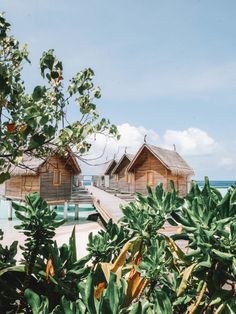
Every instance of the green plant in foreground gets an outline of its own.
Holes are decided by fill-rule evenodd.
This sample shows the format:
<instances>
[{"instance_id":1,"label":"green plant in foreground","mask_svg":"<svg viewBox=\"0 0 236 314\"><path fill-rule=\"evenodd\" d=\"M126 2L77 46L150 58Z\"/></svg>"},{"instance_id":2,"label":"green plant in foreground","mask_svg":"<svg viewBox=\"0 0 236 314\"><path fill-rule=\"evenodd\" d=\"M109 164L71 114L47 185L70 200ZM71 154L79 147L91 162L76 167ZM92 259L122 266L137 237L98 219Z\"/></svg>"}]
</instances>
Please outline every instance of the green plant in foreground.
<instances>
[{"instance_id":1,"label":"green plant in foreground","mask_svg":"<svg viewBox=\"0 0 236 314\"><path fill-rule=\"evenodd\" d=\"M38 256L35 265L35 274L39 284L34 288L34 292L46 295L51 309L60 303L61 299L64 298L75 301L79 295L79 290L78 283L84 280L90 272L90 268L87 266L87 262L90 260L90 256L86 256L78 261L76 251L75 228L74 227L68 244L64 244L60 247L58 247L56 241L45 250L42 255ZM49 255L52 262L53 270L53 274L47 274L47 266L48 262L47 258Z\"/></svg>"},{"instance_id":2,"label":"green plant in foreground","mask_svg":"<svg viewBox=\"0 0 236 314\"><path fill-rule=\"evenodd\" d=\"M223 199L221 195L216 189L210 187L208 178L206 178L205 185L201 191L195 183L190 192L186 198L186 201L180 212L171 214L175 220L182 225L183 230L181 234L173 236L174 239L187 239L187 246L190 250L185 256L188 265L183 272L183 282L178 291L178 295L181 296L186 293L188 286L186 282L186 278L192 279L198 286L198 292L196 293L195 302L190 309L190 313L194 313L198 308L207 313L218 309L219 313L232 313L236 312L236 292L235 288L236 276L235 265L236 267L236 187L230 188Z\"/></svg>"},{"instance_id":3,"label":"green plant in foreground","mask_svg":"<svg viewBox=\"0 0 236 314\"><path fill-rule=\"evenodd\" d=\"M17 252L17 249L18 241L14 241L10 246L10 247L7 246L3 247L1 243L0 246L0 270L5 268L8 267L13 266L16 264L16 260L14 259ZM3 233L1 229L0 230L0 242L3 238Z\"/></svg>"},{"instance_id":4,"label":"green plant in foreground","mask_svg":"<svg viewBox=\"0 0 236 314\"><path fill-rule=\"evenodd\" d=\"M205 185L201 191L195 183L186 198L180 198L172 186L172 192L165 192L160 184L153 192L149 187L147 196L138 195L136 202L130 204L125 207L120 227L109 222L107 230L103 230L97 235L90 235L88 247L88 255L77 261L76 251L75 228L67 245L59 246L52 239L56 227L63 222L55 221L56 215L36 193L27 197L27 206L15 205L18 217L22 220L21 229L26 235L23 266L14 266L14 249L7 264L0 270L0 313L16 313L51 314L55 313L114 314L229 314L236 313L236 294L235 290L236 274L235 252L236 220L235 210L236 206L236 186L231 187L224 199L217 190L211 188L207 179ZM170 237L162 233L167 222L183 230L179 233L175 233ZM178 245L179 241L186 249L182 250ZM28 267L32 262L31 272Z\"/></svg>"},{"instance_id":5,"label":"green plant in foreground","mask_svg":"<svg viewBox=\"0 0 236 314\"><path fill-rule=\"evenodd\" d=\"M55 229L64 223L64 220L59 221L55 219L57 215L55 211L48 206L46 202L42 199L38 193L32 193L26 197L26 206L17 203L13 203L13 207L15 210L15 215L22 223L14 227L22 232L23 232L26 237L25 244L23 248L23 255L25 259L27 267L26 271L27 275L31 275L36 259L37 255L41 253L45 247L47 247L53 243L52 239L55 235Z\"/></svg>"},{"instance_id":6,"label":"green plant in foreground","mask_svg":"<svg viewBox=\"0 0 236 314\"><path fill-rule=\"evenodd\" d=\"M178 192L175 190L173 182L171 182L171 192L164 191L163 184L158 185L154 191L148 185L147 188L148 196L144 196L139 193L136 196L136 201L130 203L122 208L123 213L124 215L121 220L121 224L130 230L131 235L139 236L145 241L150 244L150 240L156 237L158 232L164 225L166 221L170 219L171 213L178 210L184 201L180 196L179 198Z\"/></svg>"},{"instance_id":7,"label":"green plant in foreground","mask_svg":"<svg viewBox=\"0 0 236 314\"><path fill-rule=\"evenodd\" d=\"M21 304L23 301L23 294L25 290L29 287L37 256L42 254L43 250L48 247L53 243L52 239L55 235L55 229L64 223L64 220L58 221L56 219L57 213L49 207L46 202L42 199L38 193L33 193L26 197L26 206L17 203L13 203L13 207L15 210L15 215L22 223L14 227L22 232L23 232L26 237L25 244L22 248L25 261L25 277L24 281L22 285L21 296Z\"/></svg>"},{"instance_id":8,"label":"green plant in foreground","mask_svg":"<svg viewBox=\"0 0 236 314\"><path fill-rule=\"evenodd\" d=\"M89 234L87 249L92 260L94 265L100 262L110 262L114 261L117 256L118 256L120 251L129 238L128 230L120 227L115 224L110 220L107 225L105 230L100 230L97 235Z\"/></svg>"}]
</instances>

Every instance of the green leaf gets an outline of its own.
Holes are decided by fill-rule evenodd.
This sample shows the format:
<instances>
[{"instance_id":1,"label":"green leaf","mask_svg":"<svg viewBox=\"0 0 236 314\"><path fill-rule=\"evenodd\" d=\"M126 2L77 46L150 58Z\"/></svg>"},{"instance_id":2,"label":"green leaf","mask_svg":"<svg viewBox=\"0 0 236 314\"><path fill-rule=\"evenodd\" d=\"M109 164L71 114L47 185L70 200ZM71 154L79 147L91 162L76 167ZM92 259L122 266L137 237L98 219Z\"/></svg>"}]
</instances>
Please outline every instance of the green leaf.
<instances>
[{"instance_id":1,"label":"green leaf","mask_svg":"<svg viewBox=\"0 0 236 314\"><path fill-rule=\"evenodd\" d=\"M116 282L116 278L117 278L115 274L111 272L110 274L110 278L108 286L104 297L104 302L106 303L106 307L107 311L109 309L110 311L108 312L113 313L117 313L119 308L119 293L118 286Z\"/></svg>"},{"instance_id":2,"label":"green leaf","mask_svg":"<svg viewBox=\"0 0 236 314\"><path fill-rule=\"evenodd\" d=\"M205 260L201 262L198 264L197 264L196 268L207 267L205 268L210 268L212 265L211 259L209 254L207 257L207 260Z\"/></svg>"},{"instance_id":3,"label":"green leaf","mask_svg":"<svg viewBox=\"0 0 236 314\"><path fill-rule=\"evenodd\" d=\"M141 314L143 313L142 306L141 302L137 302L139 303L134 304L131 309L129 313L132 314Z\"/></svg>"},{"instance_id":4,"label":"green leaf","mask_svg":"<svg viewBox=\"0 0 236 314\"><path fill-rule=\"evenodd\" d=\"M24 295L27 302L27 304L29 304L32 310L33 314L40 314L39 309L41 302L39 295L35 293L30 289L26 289Z\"/></svg>"},{"instance_id":5,"label":"green leaf","mask_svg":"<svg viewBox=\"0 0 236 314\"><path fill-rule=\"evenodd\" d=\"M8 272L25 272L25 266L12 266L10 267L5 268L1 270L0 271L0 276L1 276Z\"/></svg>"},{"instance_id":6,"label":"green leaf","mask_svg":"<svg viewBox=\"0 0 236 314\"><path fill-rule=\"evenodd\" d=\"M35 134L37 135L33 135L31 138L30 143L30 147L33 148L40 146L44 144L46 138L45 135L41 134Z\"/></svg>"},{"instance_id":7,"label":"green leaf","mask_svg":"<svg viewBox=\"0 0 236 314\"><path fill-rule=\"evenodd\" d=\"M172 218L168 218L167 220L170 225L173 226L178 226L178 225Z\"/></svg>"},{"instance_id":8,"label":"green leaf","mask_svg":"<svg viewBox=\"0 0 236 314\"><path fill-rule=\"evenodd\" d=\"M196 264L192 264L192 265L188 267L184 270L182 280L179 287L177 291L177 295L178 297L182 295L185 291L187 287L188 283L188 281L193 271L196 266Z\"/></svg>"},{"instance_id":9,"label":"green leaf","mask_svg":"<svg viewBox=\"0 0 236 314\"><path fill-rule=\"evenodd\" d=\"M160 313L167 314L172 314L172 307L171 302L167 294L163 291L159 289L156 292L156 301L158 304Z\"/></svg>"},{"instance_id":10,"label":"green leaf","mask_svg":"<svg viewBox=\"0 0 236 314\"><path fill-rule=\"evenodd\" d=\"M63 306L63 310L65 314L72 314L76 313L72 310L72 302L69 301L63 296L61 300L62 306Z\"/></svg>"},{"instance_id":11,"label":"green leaf","mask_svg":"<svg viewBox=\"0 0 236 314\"><path fill-rule=\"evenodd\" d=\"M77 261L77 257L76 242L76 226L74 226L71 236L69 240L70 247L71 259L72 263L75 263Z\"/></svg>"},{"instance_id":12,"label":"green leaf","mask_svg":"<svg viewBox=\"0 0 236 314\"><path fill-rule=\"evenodd\" d=\"M92 314L96 314L95 300L94 295L94 284L93 275L91 272L89 276L88 276L86 284L84 293L85 297L85 301L89 311Z\"/></svg>"},{"instance_id":13,"label":"green leaf","mask_svg":"<svg viewBox=\"0 0 236 314\"><path fill-rule=\"evenodd\" d=\"M221 258L222 260L231 261L233 260L234 255L230 253L227 253L219 251L215 249L212 249L212 251L216 256Z\"/></svg>"},{"instance_id":14,"label":"green leaf","mask_svg":"<svg viewBox=\"0 0 236 314\"><path fill-rule=\"evenodd\" d=\"M230 207L234 206L235 204L236 206L236 189L235 189L232 194L230 198Z\"/></svg>"},{"instance_id":15,"label":"green leaf","mask_svg":"<svg viewBox=\"0 0 236 314\"><path fill-rule=\"evenodd\" d=\"M36 86L33 92L32 96L35 101L38 101L42 99L46 91L46 90L45 86Z\"/></svg>"},{"instance_id":16,"label":"green leaf","mask_svg":"<svg viewBox=\"0 0 236 314\"><path fill-rule=\"evenodd\" d=\"M10 179L10 173L8 172L4 172L0 173L0 184L4 183L5 181Z\"/></svg>"}]
</instances>

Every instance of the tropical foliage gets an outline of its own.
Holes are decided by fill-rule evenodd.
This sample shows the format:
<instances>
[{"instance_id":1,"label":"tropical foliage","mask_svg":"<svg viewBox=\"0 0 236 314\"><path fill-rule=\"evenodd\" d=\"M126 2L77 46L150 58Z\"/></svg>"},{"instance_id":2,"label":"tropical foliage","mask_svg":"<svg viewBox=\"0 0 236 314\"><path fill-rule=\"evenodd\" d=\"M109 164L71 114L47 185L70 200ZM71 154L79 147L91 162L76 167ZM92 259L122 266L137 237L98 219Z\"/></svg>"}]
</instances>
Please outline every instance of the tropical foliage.
<instances>
[{"instance_id":1,"label":"tropical foliage","mask_svg":"<svg viewBox=\"0 0 236 314\"><path fill-rule=\"evenodd\" d=\"M232 186L224 197L215 189L210 186L207 178L204 187L201 191L196 183L185 198L180 198L173 185L170 192L165 192L160 184L154 191L148 187L148 196L137 195L136 200L123 208L124 216L118 226L109 222L106 230L102 230L96 235L90 235L88 245L88 255L78 261L76 253L75 228L68 243L60 247L52 240L56 227L63 222L56 220L56 215L37 194L32 194L26 198L27 206L14 205L17 217L22 221L18 228L26 235L26 245L22 248L24 260L17 266L14 258L16 251L16 242L9 248L0 247L1 262L0 267L0 313L61 313L120 314L124 313L171 314L216 313L231 314L236 312L236 186ZM176 231L167 236L170 223Z\"/></svg>"}]
</instances>

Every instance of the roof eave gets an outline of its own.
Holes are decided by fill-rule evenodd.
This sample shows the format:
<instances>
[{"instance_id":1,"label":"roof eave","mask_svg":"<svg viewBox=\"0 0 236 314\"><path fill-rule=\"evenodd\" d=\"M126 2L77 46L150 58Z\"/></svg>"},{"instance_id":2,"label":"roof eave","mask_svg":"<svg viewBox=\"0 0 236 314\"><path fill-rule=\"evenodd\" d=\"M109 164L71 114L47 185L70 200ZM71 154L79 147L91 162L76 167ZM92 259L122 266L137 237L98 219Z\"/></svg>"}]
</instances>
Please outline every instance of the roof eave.
<instances>
[{"instance_id":1,"label":"roof eave","mask_svg":"<svg viewBox=\"0 0 236 314\"><path fill-rule=\"evenodd\" d=\"M113 159L110 163L105 172L104 171L104 175L108 175L111 174L110 171L110 169L113 163L115 163L117 162ZM116 167L116 166L115 165L115 167Z\"/></svg>"},{"instance_id":2,"label":"roof eave","mask_svg":"<svg viewBox=\"0 0 236 314\"><path fill-rule=\"evenodd\" d=\"M124 154L119 161L116 166L113 170L111 174L114 175L119 173L119 172L118 170L121 164L126 157L130 162L131 163L132 161L127 154ZM128 167L127 168L128 170Z\"/></svg>"},{"instance_id":3,"label":"roof eave","mask_svg":"<svg viewBox=\"0 0 236 314\"><path fill-rule=\"evenodd\" d=\"M123 155L115 167L111 173L111 175L114 175L119 173L120 172L116 170L118 170L120 165L124 159L125 157L125 155Z\"/></svg>"},{"instance_id":4,"label":"roof eave","mask_svg":"<svg viewBox=\"0 0 236 314\"><path fill-rule=\"evenodd\" d=\"M193 170L193 169L177 168L171 167L170 169L171 173L175 175L186 176L193 176L195 174Z\"/></svg>"}]
</instances>

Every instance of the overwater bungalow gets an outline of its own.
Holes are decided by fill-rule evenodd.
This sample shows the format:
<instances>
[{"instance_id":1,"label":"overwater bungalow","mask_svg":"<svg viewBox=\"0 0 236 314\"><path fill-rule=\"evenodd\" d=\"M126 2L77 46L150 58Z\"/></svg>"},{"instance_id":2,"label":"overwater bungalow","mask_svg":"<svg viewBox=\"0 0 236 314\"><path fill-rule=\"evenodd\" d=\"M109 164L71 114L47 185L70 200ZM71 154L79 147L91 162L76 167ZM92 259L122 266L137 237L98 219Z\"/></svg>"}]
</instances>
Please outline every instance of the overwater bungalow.
<instances>
[{"instance_id":1,"label":"overwater bungalow","mask_svg":"<svg viewBox=\"0 0 236 314\"><path fill-rule=\"evenodd\" d=\"M74 178L80 174L81 172L80 166L70 150L68 149L65 156L61 156L56 153L52 153L50 157L46 158L32 157L33 156L24 155L20 166L12 166L10 170L11 174L11 178L5 182L3 195L9 200L24 200L25 196L26 195L33 192L39 192L42 197L48 202L53 204L62 203L70 200L72 197Z\"/></svg>"},{"instance_id":2,"label":"overwater bungalow","mask_svg":"<svg viewBox=\"0 0 236 314\"><path fill-rule=\"evenodd\" d=\"M158 184L163 183L163 185L166 190L170 190L170 181L173 180L176 188L181 193L179 194L183 196L187 194L189 187L191 183L191 176L194 175L194 171L179 154L175 151L170 150L161 148L151 145L145 143L139 150L127 168L127 172L130 172L133 179L131 187L133 193L138 192L146 194L146 186L147 184L152 187L155 188Z\"/></svg>"},{"instance_id":3,"label":"overwater bungalow","mask_svg":"<svg viewBox=\"0 0 236 314\"><path fill-rule=\"evenodd\" d=\"M129 154L125 153L121 158L114 169L113 168L112 175L113 175L115 180L117 183L117 188L120 193L128 193L132 192L131 188L132 182L132 177L131 173L127 172L127 169L134 157L134 155Z\"/></svg>"},{"instance_id":4,"label":"overwater bungalow","mask_svg":"<svg viewBox=\"0 0 236 314\"><path fill-rule=\"evenodd\" d=\"M117 161L114 159L113 159L106 163L104 168L103 170L103 174L104 180L103 178L104 186L104 187L109 189L116 190L117 190L118 186L116 179L115 181L115 177L112 173L117 164Z\"/></svg>"}]
</instances>

